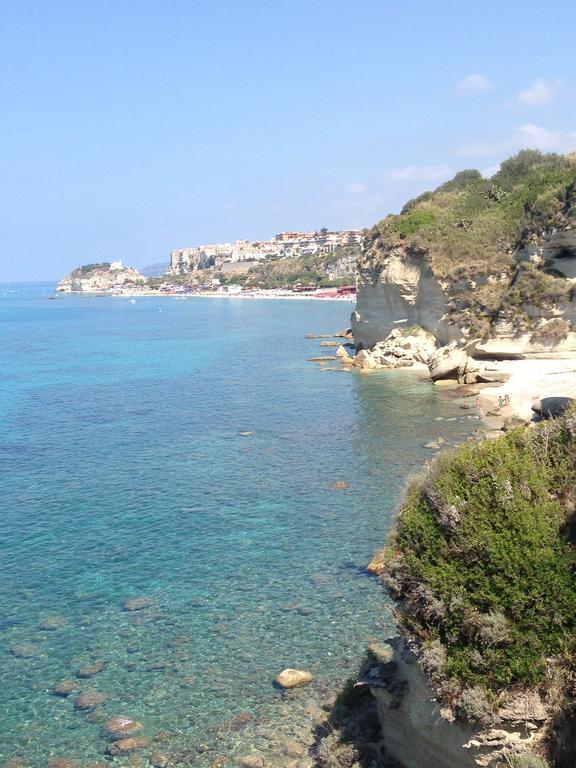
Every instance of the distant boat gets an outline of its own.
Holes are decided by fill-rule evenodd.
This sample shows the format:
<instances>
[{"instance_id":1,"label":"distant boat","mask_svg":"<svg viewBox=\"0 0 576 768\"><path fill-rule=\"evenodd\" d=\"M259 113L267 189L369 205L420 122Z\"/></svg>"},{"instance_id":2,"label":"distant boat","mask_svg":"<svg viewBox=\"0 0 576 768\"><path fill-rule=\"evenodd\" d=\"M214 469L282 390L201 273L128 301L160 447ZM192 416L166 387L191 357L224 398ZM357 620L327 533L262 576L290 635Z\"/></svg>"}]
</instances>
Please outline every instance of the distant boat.
<instances>
[{"instance_id":1,"label":"distant boat","mask_svg":"<svg viewBox=\"0 0 576 768\"><path fill-rule=\"evenodd\" d=\"M136 303L136 299L133 298L129 300L129 303L134 304Z\"/></svg>"}]
</instances>

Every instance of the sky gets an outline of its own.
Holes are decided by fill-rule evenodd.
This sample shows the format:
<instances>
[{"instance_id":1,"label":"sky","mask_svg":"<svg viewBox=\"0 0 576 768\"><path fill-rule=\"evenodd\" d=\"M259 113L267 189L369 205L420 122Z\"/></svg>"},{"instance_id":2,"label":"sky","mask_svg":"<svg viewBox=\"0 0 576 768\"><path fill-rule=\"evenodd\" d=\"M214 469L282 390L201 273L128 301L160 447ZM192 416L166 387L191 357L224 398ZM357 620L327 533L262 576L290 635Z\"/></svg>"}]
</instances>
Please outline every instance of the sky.
<instances>
[{"instance_id":1,"label":"sky","mask_svg":"<svg viewBox=\"0 0 576 768\"><path fill-rule=\"evenodd\" d=\"M576 149L576 72L574 68L575 0L485 0L480 4L455 0L59 0L0 0L0 282L58 279L78 265L119 259L136 268L168 260L171 249L242 238L263 239L283 230L342 229L370 226L421 192L435 187L459 170L472 167L492 175L501 160L527 146L562 153Z\"/></svg>"}]
</instances>

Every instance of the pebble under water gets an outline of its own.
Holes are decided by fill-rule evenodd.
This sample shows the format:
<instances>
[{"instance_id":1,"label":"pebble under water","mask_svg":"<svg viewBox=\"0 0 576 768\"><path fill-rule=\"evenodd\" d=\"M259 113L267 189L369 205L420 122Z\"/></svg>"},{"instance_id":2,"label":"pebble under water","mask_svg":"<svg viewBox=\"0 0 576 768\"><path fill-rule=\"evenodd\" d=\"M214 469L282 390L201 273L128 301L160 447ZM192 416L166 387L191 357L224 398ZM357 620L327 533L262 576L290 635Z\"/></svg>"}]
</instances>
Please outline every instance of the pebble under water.
<instances>
[{"instance_id":1,"label":"pebble under water","mask_svg":"<svg viewBox=\"0 0 576 768\"><path fill-rule=\"evenodd\" d=\"M199 767L232 764L238 755L261 754L270 765L286 765L285 744L292 739L304 744L321 701L336 691L354 673L371 638L385 639L393 630L389 602L377 580L367 576L363 568L387 536L406 478L431 456L424 444L440 435L455 444L477 425L452 402L442 400L423 375L401 370L375 374L345 373L305 361L307 357L331 352L303 336L308 332L327 333L346 326L353 304L338 302L149 298L52 297L53 285L0 288L0 543L0 669L3 706L0 763L22 756L34 768L63 757L82 767L103 763L108 743L101 723L112 714L140 721L142 748L112 760L118 766L145 767L154 750ZM285 666L311 670L313 684L284 694L271 683ZM54 695L53 685L65 679L71 695ZM128 607L126 600L147 598Z\"/></svg>"}]
</instances>

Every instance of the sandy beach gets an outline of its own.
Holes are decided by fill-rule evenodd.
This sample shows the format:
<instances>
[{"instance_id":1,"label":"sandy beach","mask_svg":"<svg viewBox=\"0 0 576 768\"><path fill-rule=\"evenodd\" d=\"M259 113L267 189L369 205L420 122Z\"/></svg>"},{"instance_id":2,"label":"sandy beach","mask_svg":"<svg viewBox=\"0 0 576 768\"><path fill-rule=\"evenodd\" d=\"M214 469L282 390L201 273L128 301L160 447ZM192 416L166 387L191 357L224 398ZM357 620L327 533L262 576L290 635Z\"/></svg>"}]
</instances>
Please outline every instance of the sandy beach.
<instances>
[{"instance_id":1,"label":"sandy beach","mask_svg":"<svg viewBox=\"0 0 576 768\"><path fill-rule=\"evenodd\" d=\"M531 409L533 403L541 398L553 396L566 396L576 398L576 358L569 359L542 359L506 360L494 362L491 367L510 375L509 380L501 385L488 387L481 392L480 399L484 412L498 410L499 397L509 396L511 405L502 407L499 413L500 417L516 416L526 421L531 420L533 413Z\"/></svg>"}]
</instances>

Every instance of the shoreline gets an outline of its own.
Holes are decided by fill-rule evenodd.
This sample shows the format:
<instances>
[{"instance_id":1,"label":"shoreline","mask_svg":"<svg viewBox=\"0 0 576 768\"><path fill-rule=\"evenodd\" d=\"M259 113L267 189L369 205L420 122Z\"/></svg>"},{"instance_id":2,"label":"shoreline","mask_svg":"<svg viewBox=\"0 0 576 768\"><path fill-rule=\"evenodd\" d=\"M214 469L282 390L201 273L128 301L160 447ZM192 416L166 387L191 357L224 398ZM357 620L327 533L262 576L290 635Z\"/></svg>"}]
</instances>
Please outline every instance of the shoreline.
<instances>
[{"instance_id":1,"label":"shoreline","mask_svg":"<svg viewBox=\"0 0 576 768\"><path fill-rule=\"evenodd\" d=\"M533 421L534 413L531 406L537 401L547 397L571 397L576 399L576 357L570 358L535 358L519 360L510 360L494 361L500 371L509 375L509 379L505 382L483 388L478 396L484 413L483 418L493 430L501 428L510 417L529 423ZM500 407L498 401L506 395L510 397L510 405ZM501 422L500 426L493 426L497 421Z\"/></svg>"},{"instance_id":2,"label":"shoreline","mask_svg":"<svg viewBox=\"0 0 576 768\"><path fill-rule=\"evenodd\" d=\"M220 299L253 300L257 299L274 300L317 301L331 301L356 303L356 296L347 295L343 296L328 296L311 293L307 294L300 294L287 291L280 291L276 289L264 290L248 294L236 293L199 292L195 293L169 293L154 291L127 291L122 293L106 291L55 291L56 297L67 295L93 297L134 298L170 298L178 300L189 300L198 298L209 299Z\"/></svg>"}]
</instances>

